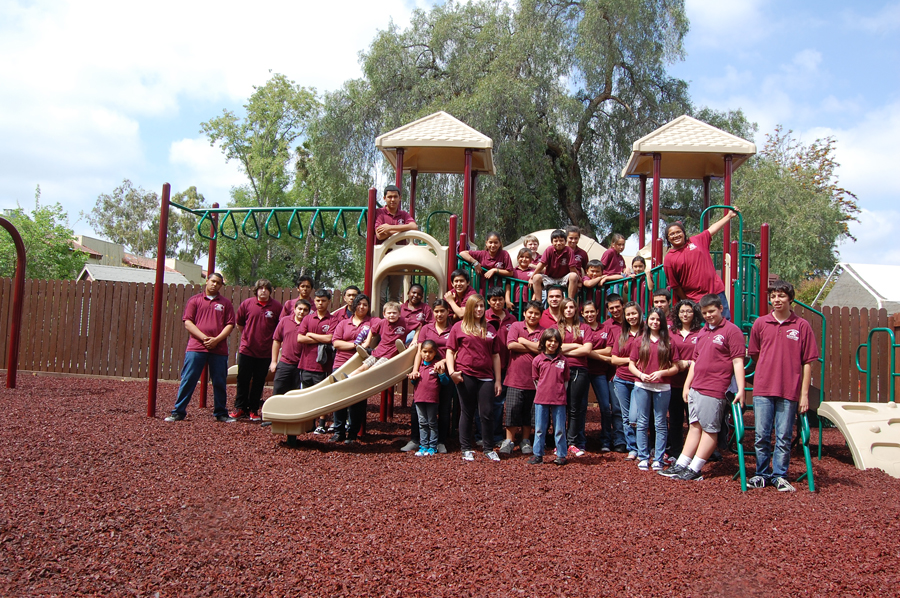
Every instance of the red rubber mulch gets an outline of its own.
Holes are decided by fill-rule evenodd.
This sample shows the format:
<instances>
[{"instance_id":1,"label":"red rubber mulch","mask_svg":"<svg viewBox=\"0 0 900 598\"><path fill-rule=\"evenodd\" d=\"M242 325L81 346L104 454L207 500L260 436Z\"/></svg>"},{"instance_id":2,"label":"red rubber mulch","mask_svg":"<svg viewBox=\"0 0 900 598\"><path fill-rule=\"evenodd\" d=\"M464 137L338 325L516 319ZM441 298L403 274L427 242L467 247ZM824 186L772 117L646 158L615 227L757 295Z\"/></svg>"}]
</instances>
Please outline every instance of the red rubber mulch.
<instances>
[{"instance_id":1,"label":"red rubber mulch","mask_svg":"<svg viewBox=\"0 0 900 598\"><path fill-rule=\"evenodd\" d=\"M328 446L323 437L303 436L296 450L258 424L216 424L209 409L189 408L187 421L171 424L161 421L174 402L175 385L161 384L158 418L146 418L146 383L21 375L18 390L0 390L0 595L7 596L474 596L644 596L894 595L898 584L899 481L879 471L856 471L838 430L825 431L826 458L813 462L818 491L812 495L801 482L795 494L781 494L771 488L741 494L733 454L709 467L704 482L677 482L639 470L620 455L590 453L564 467L527 465L519 453L497 465L477 456L475 463L463 463L457 453L422 459L398 452L408 433L408 410L398 408L394 424L378 424L375 400L370 403L368 440L356 448ZM589 451L595 448L598 412L590 408ZM792 461L793 478L805 468L797 452Z\"/></svg>"}]
</instances>

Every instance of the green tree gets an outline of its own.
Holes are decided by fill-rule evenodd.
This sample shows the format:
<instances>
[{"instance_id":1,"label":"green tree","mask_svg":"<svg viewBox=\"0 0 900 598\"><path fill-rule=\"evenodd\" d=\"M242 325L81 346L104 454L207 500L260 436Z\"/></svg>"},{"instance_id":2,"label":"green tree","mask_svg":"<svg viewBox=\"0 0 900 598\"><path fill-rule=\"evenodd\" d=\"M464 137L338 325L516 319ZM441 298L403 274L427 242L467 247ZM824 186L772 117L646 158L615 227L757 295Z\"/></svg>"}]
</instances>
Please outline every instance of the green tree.
<instances>
[{"instance_id":1,"label":"green tree","mask_svg":"<svg viewBox=\"0 0 900 598\"><path fill-rule=\"evenodd\" d=\"M478 230L496 229L508 240L529 231L572 222L583 227L590 236L604 236L611 230L602 215L609 209L630 214L627 233L636 228L636 193L616 175L628 156L633 141L688 108L685 82L667 76L666 65L682 57L682 40L687 28L682 2L663 0L587 0L580 2L524 0L513 7L503 2L445 3L426 12L415 10L409 27L402 31L394 25L378 34L362 58L364 78L347 82L337 93L326 95L324 115L316 132L328 139L316 145L329 150L317 158L345 166L334 174L351 185L371 176L371 167L382 163L371 141L381 133L438 110L447 111L493 139L497 177L482 177L478 193ZM439 209L460 210L463 183L458 176L430 175L419 178L421 212Z\"/></svg>"},{"instance_id":2,"label":"green tree","mask_svg":"<svg viewBox=\"0 0 900 598\"><path fill-rule=\"evenodd\" d=\"M156 193L134 186L130 180L124 179L122 184L111 193L99 195L92 212L81 214L96 232L111 242L123 245L129 252L142 257L150 257L155 255L158 243L160 199ZM170 210L166 257L195 262L207 249L206 243L196 232L198 217L174 208ZM206 206L205 200L192 185L186 190L171 196L171 201L196 209Z\"/></svg>"},{"instance_id":3,"label":"green tree","mask_svg":"<svg viewBox=\"0 0 900 598\"><path fill-rule=\"evenodd\" d=\"M69 226L67 211L58 203L43 207L40 202L40 186L35 191L35 206L30 214L20 207L7 211L4 215L18 230L22 238L26 253L26 277L44 279L74 279L81 271L87 260L86 254L73 250L72 243L74 232ZM9 277L14 275L16 264L16 251L11 236L5 231L0 231L0 276Z\"/></svg>"}]
</instances>

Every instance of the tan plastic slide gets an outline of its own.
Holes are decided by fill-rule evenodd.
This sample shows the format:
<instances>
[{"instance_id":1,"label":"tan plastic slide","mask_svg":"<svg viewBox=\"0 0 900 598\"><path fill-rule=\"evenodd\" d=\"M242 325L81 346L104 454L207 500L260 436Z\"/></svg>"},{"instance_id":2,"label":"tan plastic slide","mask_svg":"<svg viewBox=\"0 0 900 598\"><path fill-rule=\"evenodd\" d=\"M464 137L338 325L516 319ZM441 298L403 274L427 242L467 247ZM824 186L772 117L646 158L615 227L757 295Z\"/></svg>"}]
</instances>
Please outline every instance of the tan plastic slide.
<instances>
[{"instance_id":1,"label":"tan plastic slide","mask_svg":"<svg viewBox=\"0 0 900 598\"><path fill-rule=\"evenodd\" d=\"M900 410L895 402L880 403L833 402L827 401L818 406L818 415L826 418L837 426L844 436L850 448L856 467L860 469L879 468L895 478L900 478Z\"/></svg>"},{"instance_id":2,"label":"tan plastic slide","mask_svg":"<svg viewBox=\"0 0 900 598\"><path fill-rule=\"evenodd\" d=\"M316 418L349 406L392 387L407 377L412 369L418 345L413 342L408 348L404 348L398 355L384 363L351 377L346 376L362 364L362 358L357 354L333 374L315 386L271 397L264 402L261 412L262 420L271 423L271 432L278 434L284 434L290 437L309 432L313 427Z\"/></svg>"}]
</instances>

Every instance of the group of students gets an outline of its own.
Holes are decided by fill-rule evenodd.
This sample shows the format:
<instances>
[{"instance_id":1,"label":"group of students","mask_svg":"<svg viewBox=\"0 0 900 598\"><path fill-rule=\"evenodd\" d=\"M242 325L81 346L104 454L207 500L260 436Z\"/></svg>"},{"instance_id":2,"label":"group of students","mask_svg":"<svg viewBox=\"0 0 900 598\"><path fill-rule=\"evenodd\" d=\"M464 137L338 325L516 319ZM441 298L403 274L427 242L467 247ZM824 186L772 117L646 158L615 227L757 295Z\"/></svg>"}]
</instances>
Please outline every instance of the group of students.
<instances>
[{"instance_id":1,"label":"group of students","mask_svg":"<svg viewBox=\"0 0 900 598\"><path fill-rule=\"evenodd\" d=\"M462 459L473 462L478 446L492 462L519 449L531 465L543 463L547 434L554 433L555 464L586 454L585 426L589 389L593 389L601 411L601 452L621 451L642 470L654 470L667 477L688 480L702 479L701 469L716 448L729 396L744 403L745 336L731 321L722 281L715 273L709 250L711 237L735 214L731 212L698 235L688 238L680 222L665 229L670 249L663 260L669 289L654 289L650 312L612 292L605 297L607 320L592 300L577 304L578 291L644 272L643 260L635 260L629 272L622 257L624 238L617 234L601 260L593 261L577 246L581 232L575 227L552 232L551 246L538 256L535 238L527 238L514 267L496 232L487 234L484 250L461 250L460 257L477 267L484 295L477 294L465 270L451 272L449 290L429 307L422 286L411 285L406 302L385 302L381 319L371 315L371 300L354 285L344 290L342 307L330 313L331 294L303 276L297 283L299 297L282 305L271 298L272 284L262 279L234 314L217 293L223 282L221 275L210 275L205 293L191 299L184 313L185 326L191 334L176 406L167 421L181 421L202 366L209 363L215 398L214 414L219 421L259 420L259 405L267 373L274 372L274 394L317 384L363 348L371 354L357 372L380 365L412 341L419 345L410 378L416 415L412 420L412 439L401 449L423 457L446 452L452 424L457 422ZM786 478L792 425L796 412L807 409L810 365L818 356L809 325L790 311L794 288L780 280L768 288L774 311L753 323L749 354L758 364L755 376L757 471L749 486L775 485L780 490L792 489ZM378 241L416 227L414 220L399 208L400 191L392 185L385 190L386 206L375 215ZM357 443L365 416L365 400L333 414L331 442ZM235 324L240 331L238 388L233 411L224 413L224 369L227 365L227 338ZM523 298L505 282L509 277L525 282L532 292L520 322L507 310ZM327 433L324 420L319 420L316 433ZM689 424L688 436L682 439L685 413ZM774 458L770 438L774 425L776 440ZM546 291L546 310L540 300Z\"/></svg>"}]
</instances>

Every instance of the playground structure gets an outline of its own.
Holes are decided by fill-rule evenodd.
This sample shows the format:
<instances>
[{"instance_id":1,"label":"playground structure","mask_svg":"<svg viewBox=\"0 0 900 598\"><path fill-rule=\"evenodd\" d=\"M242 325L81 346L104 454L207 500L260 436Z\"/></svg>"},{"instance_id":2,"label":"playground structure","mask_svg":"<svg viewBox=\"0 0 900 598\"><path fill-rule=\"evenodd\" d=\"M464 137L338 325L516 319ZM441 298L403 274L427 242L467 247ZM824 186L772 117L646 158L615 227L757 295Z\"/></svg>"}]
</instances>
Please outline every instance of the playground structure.
<instances>
[{"instance_id":1,"label":"playground structure","mask_svg":"<svg viewBox=\"0 0 900 598\"><path fill-rule=\"evenodd\" d=\"M493 174L491 140L445 113L437 113L378 137L376 144L395 168L397 185L403 188L403 172L411 172L408 200L409 211L415 219L415 187L418 172L462 173L465 177L461 231L457 231L457 214L450 215L448 244L444 247L426 232L402 233L377 246L374 233L375 189L370 189L367 207L315 208L219 208L191 211L201 217L197 232L210 241L209 271L214 271L216 242L219 235L235 238L239 231L248 236L266 234L278 239L283 232L298 239L307 234L326 235L325 213L334 215L332 233L347 236L346 215L356 215L357 233L362 236L365 222L366 254L365 292L373 299L372 312L377 313L380 293L374 292L387 276L415 276L433 276L441 289L446 288L448 272L468 265L457 257L456 249L468 247L475 230L475 192L478 173ZM665 287L659 212L661 178L698 179L703 181L703 209L701 220L705 225L710 209L731 210L731 181L733 170L755 153L755 145L684 115L635 142L631 158L621 175L639 179L639 245L644 248L647 223L646 178L653 178L650 212L650 257L648 268L655 288ZM263 419L273 422L273 431L291 436L308 427L308 421L365 397L358 393L382 393L381 420L392 417L393 402L386 394L413 366L408 348L390 368L372 368L378 375L351 385L341 372L312 388L269 399L263 409ZM724 251L712 253L725 283L734 321L747 334L756 318L769 312L764 282L768 280L769 225L761 226L759 249L743 240L743 221L738 212L737 239L732 239L730 222L722 229ZM617 285L623 294L648 299L649 289L641 289L639 279L610 282L594 294L602 314L607 291ZM156 291L161 289L170 186L164 185ZM738 405L733 407L742 489L746 489L743 413ZM804 413L798 421L808 470L803 474L813 491L808 415ZM155 415L156 367L152 350L148 415ZM724 184L723 205L710 205L710 183L720 179ZM822 451L822 418L818 418L819 459ZM289 214L286 229L282 229L278 214ZM825 324L823 314L803 305L820 316L823 342ZM895 434L900 427L890 422L884 429ZM201 386L201 406L205 406L206 388ZM747 391L752 391L752 373L748 374ZM524 281L509 280L510 286L525 285ZM304 229L302 218L309 217L309 225ZM240 226L234 216L243 216ZM474 287L480 277L472 276ZM404 384L403 405L407 402ZM586 244L595 241L581 237ZM344 367L351 368L355 358Z\"/></svg>"}]
</instances>

